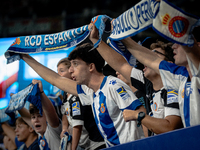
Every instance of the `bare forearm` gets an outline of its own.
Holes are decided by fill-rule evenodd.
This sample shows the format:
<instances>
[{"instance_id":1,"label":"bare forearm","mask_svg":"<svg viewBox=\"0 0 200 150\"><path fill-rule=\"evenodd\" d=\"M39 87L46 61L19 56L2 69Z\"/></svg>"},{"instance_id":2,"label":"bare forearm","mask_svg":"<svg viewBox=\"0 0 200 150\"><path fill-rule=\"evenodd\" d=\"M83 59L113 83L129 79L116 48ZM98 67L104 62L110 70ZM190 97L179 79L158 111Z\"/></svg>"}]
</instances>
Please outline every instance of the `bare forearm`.
<instances>
[{"instance_id":1,"label":"bare forearm","mask_svg":"<svg viewBox=\"0 0 200 150\"><path fill-rule=\"evenodd\" d=\"M62 118L62 130L69 132L68 131L69 123L66 115L63 115Z\"/></svg>"},{"instance_id":2,"label":"bare forearm","mask_svg":"<svg viewBox=\"0 0 200 150\"><path fill-rule=\"evenodd\" d=\"M159 118L151 117L148 115L146 115L142 120L141 122L143 126L147 127L149 130L157 134L158 134L174 130L175 129L181 128L183 126L182 123L181 118L178 116L172 115L168 116L163 119ZM137 120L138 118L138 114L141 110L142 107L140 107L140 108L134 111L135 110L124 110L123 112L123 116L125 120L126 121Z\"/></svg>"},{"instance_id":3,"label":"bare forearm","mask_svg":"<svg viewBox=\"0 0 200 150\"><path fill-rule=\"evenodd\" d=\"M146 48L140 45L133 40L129 37L130 38L127 38L123 40L122 41L127 48L134 57L140 62L144 65L149 67L156 71L158 74L159 72L159 65L162 60L161 58L160 58L153 52Z\"/></svg>"},{"instance_id":4,"label":"bare forearm","mask_svg":"<svg viewBox=\"0 0 200 150\"><path fill-rule=\"evenodd\" d=\"M30 67L36 71L39 76L40 76L45 80L53 85L54 85L60 89L66 92L70 93L74 95L77 95L76 86L76 82L73 81L73 80L63 77L60 76L55 72L48 68L44 66L38 62L33 58L30 56L26 54L22 54L22 58Z\"/></svg>"},{"instance_id":5,"label":"bare forearm","mask_svg":"<svg viewBox=\"0 0 200 150\"><path fill-rule=\"evenodd\" d=\"M182 127L182 125L181 118L177 116L169 116L174 118L172 118L168 120L169 119L164 119L151 117L147 115L142 121L142 124L145 126L151 131L157 134L159 134L171 131Z\"/></svg>"},{"instance_id":6,"label":"bare forearm","mask_svg":"<svg viewBox=\"0 0 200 150\"><path fill-rule=\"evenodd\" d=\"M22 110L18 110L19 113L25 122L31 127L32 127L31 118L29 111L25 108L20 109Z\"/></svg>"},{"instance_id":7,"label":"bare forearm","mask_svg":"<svg viewBox=\"0 0 200 150\"><path fill-rule=\"evenodd\" d=\"M1 124L1 126L5 134L10 138L13 143L15 143L15 137L16 135L14 129L6 123L5 122Z\"/></svg>"},{"instance_id":8,"label":"bare forearm","mask_svg":"<svg viewBox=\"0 0 200 150\"><path fill-rule=\"evenodd\" d=\"M73 128L72 141L72 150L76 150L77 147L79 142L82 130L82 126L76 126L74 127Z\"/></svg>"},{"instance_id":9,"label":"bare forearm","mask_svg":"<svg viewBox=\"0 0 200 150\"><path fill-rule=\"evenodd\" d=\"M114 70L119 72L121 74L129 81L130 81L130 76L132 68L121 54L118 53L109 46L104 42L102 41L98 48L97 49L100 54L104 59Z\"/></svg>"},{"instance_id":10,"label":"bare forearm","mask_svg":"<svg viewBox=\"0 0 200 150\"><path fill-rule=\"evenodd\" d=\"M59 126L59 119L55 109L52 103L46 95L45 93L41 93L41 96L42 108L46 116L47 120L47 121L50 125L50 126L55 128Z\"/></svg>"}]
</instances>

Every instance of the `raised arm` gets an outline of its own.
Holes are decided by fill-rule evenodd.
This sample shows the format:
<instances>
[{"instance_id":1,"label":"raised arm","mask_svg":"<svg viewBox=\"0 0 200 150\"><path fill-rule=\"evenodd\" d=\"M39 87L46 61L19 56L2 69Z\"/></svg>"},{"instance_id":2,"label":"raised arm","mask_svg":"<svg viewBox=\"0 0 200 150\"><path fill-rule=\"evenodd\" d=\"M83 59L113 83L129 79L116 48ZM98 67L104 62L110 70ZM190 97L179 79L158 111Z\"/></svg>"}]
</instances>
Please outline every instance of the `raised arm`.
<instances>
[{"instance_id":1,"label":"raised arm","mask_svg":"<svg viewBox=\"0 0 200 150\"><path fill-rule=\"evenodd\" d=\"M0 124L2 125L1 126L5 134L10 138L13 143L15 143L15 139L16 135L14 130L8 123L4 122Z\"/></svg>"},{"instance_id":2,"label":"raised arm","mask_svg":"<svg viewBox=\"0 0 200 150\"><path fill-rule=\"evenodd\" d=\"M36 73L40 76L45 80L55 86L64 91L72 94L77 96L77 92L76 87L77 86L76 82L70 79L63 77L62 77L55 72L48 68L44 66L38 62L33 58L30 55L26 54L21 54L22 58L32 69L36 71Z\"/></svg>"},{"instance_id":3,"label":"raised arm","mask_svg":"<svg viewBox=\"0 0 200 150\"><path fill-rule=\"evenodd\" d=\"M144 47L140 45L133 40L129 37L127 38L122 40L122 41L126 47L135 58L144 65L152 69L158 73L159 75L159 65L162 60L160 57L158 57L155 53Z\"/></svg>"},{"instance_id":4,"label":"raised arm","mask_svg":"<svg viewBox=\"0 0 200 150\"><path fill-rule=\"evenodd\" d=\"M31 127L32 127L31 118L29 111L25 108L23 107L22 109L18 110L19 113L24 121Z\"/></svg>"},{"instance_id":5,"label":"raised arm","mask_svg":"<svg viewBox=\"0 0 200 150\"><path fill-rule=\"evenodd\" d=\"M102 40L100 44L97 48L97 49L100 54L104 59L114 70L119 72L121 74L130 82L130 76L132 68L121 54L118 53L109 46L103 41ZM92 31L90 35L90 39L93 44L97 42L98 38L98 31L94 25Z\"/></svg>"},{"instance_id":6,"label":"raised arm","mask_svg":"<svg viewBox=\"0 0 200 150\"><path fill-rule=\"evenodd\" d=\"M50 126L54 128L58 127L59 125L59 119L55 109L52 103L43 91L42 82L39 80L37 80L33 79L32 82L33 84L37 84L38 82L39 86L39 87L41 94L40 93L41 98L42 108L46 116L47 121Z\"/></svg>"},{"instance_id":7,"label":"raised arm","mask_svg":"<svg viewBox=\"0 0 200 150\"><path fill-rule=\"evenodd\" d=\"M183 127L181 119L181 117L173 115L168 116L163 119L162 118L158 118L152 117L148 115L147 114L143 120L142 119L142 124L145 126L151 131L157 134L165 133L166 132L181 128ZM123 116L126 122L127 121L136 120L138 119L138 115L139 111L129 110L124 110L123 112Z\"/></svg>"},{"instance_id":8,"label":"raised arm","mask_svg":"<svg viewBox=\"0 0 200 150\"><path fill-rule=\"evenodd\" d=\"M182 45L184 52L185 50L186 54L191 61L194 65L196 68L197 70L199 68L200 60L200 42L197 42L196 39L193 47L183 46Z\"/></svg>"}]
</instances>

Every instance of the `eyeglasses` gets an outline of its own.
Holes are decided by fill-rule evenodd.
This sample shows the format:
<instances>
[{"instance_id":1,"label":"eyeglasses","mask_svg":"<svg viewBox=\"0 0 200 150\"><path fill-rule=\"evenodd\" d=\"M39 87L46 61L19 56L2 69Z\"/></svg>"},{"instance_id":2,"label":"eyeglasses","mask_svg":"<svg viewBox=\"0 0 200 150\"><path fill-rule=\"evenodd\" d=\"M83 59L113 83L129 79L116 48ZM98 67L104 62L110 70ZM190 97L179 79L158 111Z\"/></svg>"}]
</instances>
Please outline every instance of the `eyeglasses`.
<instances>
[{"instance_id":1,"label":"eyeglasses","mask_svg":"<svg viewBox=\"0 0 200 150\"><path fill-rule=\"evenodd\" d=\"M152 50L152 51L164 56L169 60L170 60L168 56L156 50Z\"/></svg>"}]
</instances>

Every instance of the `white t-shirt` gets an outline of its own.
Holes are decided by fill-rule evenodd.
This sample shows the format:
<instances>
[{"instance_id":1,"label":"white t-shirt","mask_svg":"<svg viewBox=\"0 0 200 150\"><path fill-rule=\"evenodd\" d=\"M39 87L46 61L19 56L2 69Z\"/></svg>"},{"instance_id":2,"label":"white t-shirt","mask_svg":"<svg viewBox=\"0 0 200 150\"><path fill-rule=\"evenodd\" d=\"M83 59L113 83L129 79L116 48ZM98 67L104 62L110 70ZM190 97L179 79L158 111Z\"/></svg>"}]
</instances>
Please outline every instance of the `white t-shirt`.
<instances>
[{"instance_id":1,"label":"white t-shirt","mask_svg":"<svg viewBox=\"0 0 200 150\"><path fill-rule=\"evenodd\" d=\"M142 105L141 103L136 97L133 93L129 86L119 79L115 77L111 76L106 76L101 84L100 88L96 93L91 89L84 85L77 85L77 91L80 99L83 105L92 105L94 115L96 123L106 143L107 147L109 147L120 144L125 143L139 139L141 135L139 133L136 121L125 122L123 118L123 111L124 109L128 109L135 110L137 107Z\"/></svg>"},{"instance_id":2,"label":"white t-shirt","mask_svg":"<svg viewBox=\"0 0 200 150\"><path fill-rule=\"evenodd\" d=\"M45 137L45 140L40 140L40 149L42 149L41 146L42 145L46 146L44 145L48 144L49 149L52 150L58 150L60 146L60 140L61 142L60 135L61 131L62 133L62 126L61 122L57 128L55 128L51 127L47 122L47 127L45 132L43 138ZM38 138L39 140L41 135L39 134L38 134Z\"/></svg>"}]
</instances>

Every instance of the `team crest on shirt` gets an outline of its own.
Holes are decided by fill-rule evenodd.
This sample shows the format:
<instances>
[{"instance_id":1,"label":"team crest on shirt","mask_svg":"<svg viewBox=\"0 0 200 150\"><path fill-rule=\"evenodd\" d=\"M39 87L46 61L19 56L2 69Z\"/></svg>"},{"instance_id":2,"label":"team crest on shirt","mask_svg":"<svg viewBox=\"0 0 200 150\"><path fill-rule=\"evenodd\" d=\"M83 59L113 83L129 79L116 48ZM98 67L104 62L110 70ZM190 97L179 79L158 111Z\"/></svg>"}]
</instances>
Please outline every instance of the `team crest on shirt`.
<instances>
[{"instance_id":1,"label":"team crest on shirt","mask_svg":"<svg viewBox=\"0 0 200 150\"><path fill-rule=\"evenodd\" d=\"M156 101L154 104L154 110L157 111L158 107Z\"/></svg>"},{"instance_id":2,"label":"team crest on shirt","mask_svg":"<svg viewBox=\"0 0 200 150\"><path fill-rule=\"evenodd\" d=\"M44 139L41 139L40 141L40 145L43 147L45 147L46 143Z\"/></svg>"},{"instance_id":3,"label":"team crest on shirt","mask_svg":"<svg viewBox=\"0 0 200 150\"><path fill-rule=\"evenodd\" d=\"M167 104L172 104L170 103L178 102L178 91L172 90L168 90L167 95Z\"/></svg>"},{"instance_id":4,"label":"team crest on shirt","mask_svg":"<svg viewBox=\"0 0 200 150\"><path fill-rule=\"evenodd\" d=\"M69 116L69 112L68 108L66 108L66 112L65 112L67 116Z\"/></svg>"},{"instance_id":5,"label":"team crest on shirt","mask_svg":"<svg viewBox=\"0 0 200 150\"><path fill-rule=\"evenodd\" d=\"M122 97L123 100L125 100L130 97L130 96L123 86L118 89L117 90L118 94Z\"/></svg>"},{"instance_id":6,"label":"team crest on shirt","mask_svg":"<svg viewBox=\"0 0 200 150\"><path fill-rule=\"evenodd\" d=\"M181 97L184 98L184 87L181 93Z\"/></svg>"},{"instance_id":7,"label":"team crest on shirt","mask_svg":"<svg viewBox=\"0 0 200 150\"><path fill-rule=\"evenodd\" d=\"M81 113L80 109L80 105L79 102L74 102L72 105L72 116L80 115Z\"/></svg>"},{"instance_id":8,"label":"team crest on shirt","mask_svg":"<svg viewBox=\"0 0 200 150\"><path fill-rule=\"evenodd\" d=\"M101 105L100 109L101 113L104 113L105 111L105 107L103 103L101 103Z\"/></svg>"}]
</instances>

